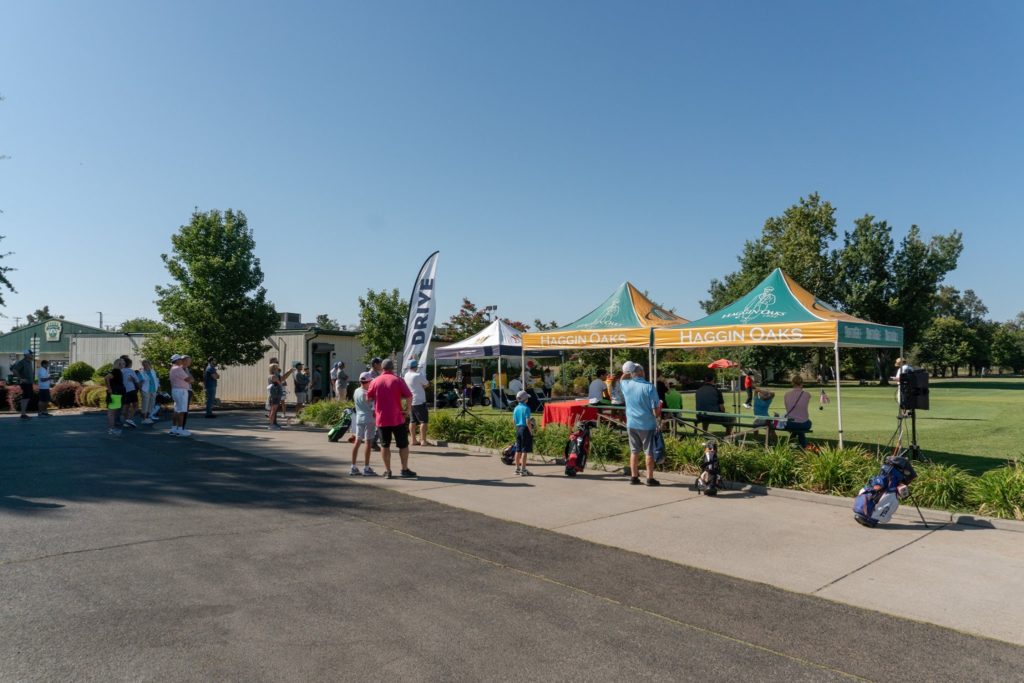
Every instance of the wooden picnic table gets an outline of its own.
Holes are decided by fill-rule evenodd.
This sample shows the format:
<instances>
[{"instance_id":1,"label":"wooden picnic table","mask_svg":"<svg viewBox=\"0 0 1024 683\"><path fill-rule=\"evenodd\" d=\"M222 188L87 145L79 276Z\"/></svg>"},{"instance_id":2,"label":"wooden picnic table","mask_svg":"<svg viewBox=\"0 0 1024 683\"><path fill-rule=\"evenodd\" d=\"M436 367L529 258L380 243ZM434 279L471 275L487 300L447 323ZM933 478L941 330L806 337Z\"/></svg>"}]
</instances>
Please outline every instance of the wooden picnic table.
<instances>
[{"instance_id":1,"label":"wooden picnic table","mask_svg":"<svg viewBox=\"0 0 1024 683\"><path fill-rule=\"evenodd\" d=\"M678 436L677 430L681 425L691 430L693 435L700 435L728 442L745 441L748 436L758 435L761 430L765 431L765 447L772 445L777 438L777 431L790 431L777 429L773 426L777 417L748 415L740 413L726 413L690 410L686 409L662 409L662 422L668 422L672 436ZM624 413L625 406L601 403L596 405L598 422L604 422L614 427L626 429L624 415L620 418L615 414L618 410ZM722 436L711 433L709 425L708 431L703 428L703 423L724 425L729 424L733 429L731 434Z\"/></svg>"}]
</instances>

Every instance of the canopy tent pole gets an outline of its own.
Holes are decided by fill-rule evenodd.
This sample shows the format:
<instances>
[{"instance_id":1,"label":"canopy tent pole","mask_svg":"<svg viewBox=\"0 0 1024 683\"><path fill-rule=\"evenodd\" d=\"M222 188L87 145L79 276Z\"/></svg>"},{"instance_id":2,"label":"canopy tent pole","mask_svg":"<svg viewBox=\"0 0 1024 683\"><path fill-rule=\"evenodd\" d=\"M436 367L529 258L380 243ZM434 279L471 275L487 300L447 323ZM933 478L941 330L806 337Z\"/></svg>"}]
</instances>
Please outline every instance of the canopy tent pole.
<instances>
[{"instance_id":1,"label":"canopy tent pole","mask_svg":"<svg viewBox=\"0 0 1024 683\"><path fill-rule=\"evenodd\" d=\"M526 368L525 347L522 347L521 352L521 381L523 385L523 390L526 390L527 386L526 377Z\"/></svg>"},{"instance_id":2,"label":"canopy tent pole","mask_svg":"<svg viewBox=\"0 0 1024 683\"><path fill-rule=\"evenodd\" d=\"M437 359L435 354L434 360L433 379L432 390L433 388L433 408L436 412L437 406L437 390L438 392L437 383Z\"/></svg>"},{"instance_id":3,"label":"canopy tent pole","mask_svg":"<svg viewBox=\"0 0 1024 683\"><path fill-rule=\"evenodd\" d=\"M611 373L614 371L614 357L613 359L614 349L609 347L609 368L608 372Z\"/></svg>"},{"instance_id":4,"label":"canopy tent pole","mask_svg":"<svg viewBox=\"0 0 1024 683\"><path fill-rule=\"evenodd\" d=\"M652 383L657 383L657 359L658 355L656 347L653 350L653 359L651 367Z\"/></svg>"},{"instance_id":5,"label":"canopy tent pole","mask_svg":"<svg viewBox=\"0 0 1024 683\"><path fill-rule=\"evenodd\" d=\"M492 382L492 394L491 398L492 402L495 397L495 392L498 400L498 404L497 408L502 409L504 401L504 387L501 386L502 373L501 372L501 360L500 347L499 349L499 354L497 360L497 377L496 382Z\"/></svg>"},{"instance_id":6,"label":"canopy tent pole","mask_svg":"<svg viewBox=\"0 0 1024 683\"><path fill-rule=\"evenodd\" d=\"M838 433L838 443L840 448L844 447L842 416L841 392L840 377L840 365L839 344L836 340L834 347L835 375L835 380L837 396Z\"/></svg>"}]
</instances>

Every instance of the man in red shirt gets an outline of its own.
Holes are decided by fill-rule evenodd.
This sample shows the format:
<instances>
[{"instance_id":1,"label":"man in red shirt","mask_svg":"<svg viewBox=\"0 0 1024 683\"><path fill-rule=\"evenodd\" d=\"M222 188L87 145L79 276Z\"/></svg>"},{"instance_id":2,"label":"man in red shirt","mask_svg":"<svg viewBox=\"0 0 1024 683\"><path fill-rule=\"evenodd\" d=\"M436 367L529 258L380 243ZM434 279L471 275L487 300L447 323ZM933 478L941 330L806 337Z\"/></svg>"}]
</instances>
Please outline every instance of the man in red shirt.
<instances>
[{"instance_id":1,"label":"man in red shirt","mask_svg":"<svg viewBox=\"0 0 1024 683\"><path fill-rule=\"evenodd\" d=\"M374 401L374 409L375 419L382 449L382 456L385 468L384 478L388 479L392 478L390 463L391 454L390 448L393 437L398 447L401 463L400 476L404 478L416 477L416 473L408 468L409 446L407 426L412 402L412 394L405 381L394 374L394 360L387 359L382 362L382 374L372 381L366 395L368 399Z\"/></svg>"}]
</instances>

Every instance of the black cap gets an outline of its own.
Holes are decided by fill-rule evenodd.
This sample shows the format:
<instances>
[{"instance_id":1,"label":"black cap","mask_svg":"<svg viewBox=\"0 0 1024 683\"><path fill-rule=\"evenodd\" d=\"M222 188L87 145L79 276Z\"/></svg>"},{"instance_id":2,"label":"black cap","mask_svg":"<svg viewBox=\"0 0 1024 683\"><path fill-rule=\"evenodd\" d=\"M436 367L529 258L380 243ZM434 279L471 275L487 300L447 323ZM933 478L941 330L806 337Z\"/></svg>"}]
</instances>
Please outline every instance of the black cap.
<instances>
[{"instance_id":1,"label":"black cap","mask_svg":"<svg viewBox=\"0 0 1024 683\"><path fill-rule=\"evenodd\" d=\"M379 357L374 357L371 361L371 365L378 364L380 364L384 361Z\"/></svg>"}]
</instances>

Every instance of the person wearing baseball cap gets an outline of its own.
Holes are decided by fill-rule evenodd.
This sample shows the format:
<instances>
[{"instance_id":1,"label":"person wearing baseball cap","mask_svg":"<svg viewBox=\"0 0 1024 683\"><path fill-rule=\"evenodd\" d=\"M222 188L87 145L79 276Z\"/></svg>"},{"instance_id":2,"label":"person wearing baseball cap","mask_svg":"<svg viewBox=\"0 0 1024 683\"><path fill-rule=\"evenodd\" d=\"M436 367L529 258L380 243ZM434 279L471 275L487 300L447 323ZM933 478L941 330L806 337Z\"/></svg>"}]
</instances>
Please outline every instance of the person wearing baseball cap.
<instances>
[{"instance_id":1,"label":"person wearing baseball cap","mask_svg":"<svg viewBox=\"0 0 1024 683\"><path fill-rule=\"evenodd\" d=\"M654 439L661 415L661 402L655 387L644 378L643 366L627 361L623 366L623 373L630 372L631 380L622 382L622 391L625 402L625 409L630 450L630 460L631 484L640 484L638 469L638 456L643 452L646 457L646 486L657 486L661 483L654 478Z\"/></svg>"},{"instance_id":2,"label":"person wearing baseball cap","mask_svg":"<svg viewBox=\"0 0 1024 683\"><path fill-rule=\"evenodd\" d=\"M380 441L385 469L384 478L392 478L391 467L391 441L395 441L398 447L401 463L401 470L400 474L402 478L414 478L418 475L408 467L409 448L407 423L413 397L408 385L401 379L394 375L394 361L389 358L381 363L382 374L373 380L368 389L367 398L374 401L375 422L380 433Z\"/></svg>"},{"instance_id":3,"label":"person wearing baseball cap","mask_svg":"<svg viewBox=\"0 0 1024 683\"><path fill-rule=\"evenodd\" d=\"M374 357L371 361L369 371L373 375L374 379L378 377L382 374L382 366L383 360L379 357Z\"/></svg>"},{"instance_id":4,"label":"person wearing baseball cap","mask_svg":"<svg viewBox=\"0 0 1024 683\"><path fill-rule=\"evenodd\" d=\"M22 420L31 419L27 413L29 403L35 398L34 385L36 371L34 361L34 352L30 349L26 349L23 354L23 358L19 360L11 366L11 372L14 376L21 390L21 413L20 417Z\"/></svg>"},{"instance_id":5,"label":"person wearing baseball cap","mask_svg":"<svg viewBox=\"0 0 1024 683\"><path fill-rule=\"evenodd\" d=\"M350 476L359 476L360 472L357 463L360 446L364 447L364 465L361 475L366 476L377 476L376 472L370 467L371 449L376 433L376 425L374 413L374 401L367 398L367 391L375 377L369 371L359 374L359 386L352 395L356 414L355 419L354 434L355 438L352 453L352 462L350 470Z\"/></svg>"},{"instance_id":6,"label":"person wearing baseball cap","mask_svg":"<svg viewBox=\"0 0 1024 683\"><path fill-rule=\"evenodd\" d=\"M405 374L403 379L412 393L412 400L410 430L410 434L412 445L417 446L421 445L426 446L432 445L427 442L427 434L429 415L425 390L431 384L420 370L418 360L414 358L408 362L409 369Z\"/></svg>"}]
</instances>

